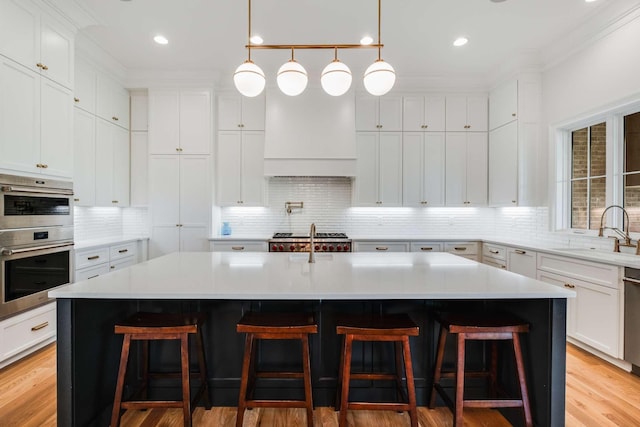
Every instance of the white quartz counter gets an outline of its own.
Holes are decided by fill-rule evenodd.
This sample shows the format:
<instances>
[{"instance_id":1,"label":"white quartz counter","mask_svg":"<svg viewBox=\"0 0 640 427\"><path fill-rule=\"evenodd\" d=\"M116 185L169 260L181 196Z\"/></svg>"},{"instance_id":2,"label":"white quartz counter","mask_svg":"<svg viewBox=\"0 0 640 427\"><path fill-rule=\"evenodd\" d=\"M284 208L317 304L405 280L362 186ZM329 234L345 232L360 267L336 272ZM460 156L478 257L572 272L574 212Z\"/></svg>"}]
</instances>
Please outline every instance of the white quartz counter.
<instances>
[{"instance_id":1,"label":"white quartz counter","mask_svg":"<svg viewBox=\"0 0 640 427\"><path fill-rule=\"evenodd\" d=\"M101 276L61 287L49 292L49 297L62 298L121 299L287 299L307 300L428 299L518 299L575 297L575 292L513 273L485 265L446 253L368 253L316 254L316 264L307 263L308 253L261 253L183 252L174 253Z\"/></svg>"}]
</instances>

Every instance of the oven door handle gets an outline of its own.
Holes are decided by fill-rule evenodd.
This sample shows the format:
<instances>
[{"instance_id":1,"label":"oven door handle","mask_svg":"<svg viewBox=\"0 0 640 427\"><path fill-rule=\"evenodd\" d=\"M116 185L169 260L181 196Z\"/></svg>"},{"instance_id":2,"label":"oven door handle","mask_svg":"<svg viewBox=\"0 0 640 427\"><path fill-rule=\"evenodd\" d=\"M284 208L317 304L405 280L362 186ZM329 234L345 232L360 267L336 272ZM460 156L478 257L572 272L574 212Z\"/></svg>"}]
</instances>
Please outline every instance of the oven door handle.
<instances>
[{"instance_id":1,"label":"oven door handle","mask_svg":"<svg viewBox=\"0 0 640 427\"><path fill-rule=\"evenodd\" d=\"M10 186L2 186L1 188L2 192L9 193L13 192L28 193L46 194L70 196L74 194L73 190L67 189L58 189L44 188L32 187Z\"/></svg>"},{"instance_id":2,"label":"oven door handle","mask_svg":"<svg viewBox=\"0 0 640 427\"><path fill-rule=\"evenodd\" d=\"M3 248L0 252L3 256L10 256L23 253L44 250L73 246L75 244L72 242L65 242L63 243L50 245L46 245L34 247L25 248L21 249L7 249Z\"/></svg>"}]
</instances>

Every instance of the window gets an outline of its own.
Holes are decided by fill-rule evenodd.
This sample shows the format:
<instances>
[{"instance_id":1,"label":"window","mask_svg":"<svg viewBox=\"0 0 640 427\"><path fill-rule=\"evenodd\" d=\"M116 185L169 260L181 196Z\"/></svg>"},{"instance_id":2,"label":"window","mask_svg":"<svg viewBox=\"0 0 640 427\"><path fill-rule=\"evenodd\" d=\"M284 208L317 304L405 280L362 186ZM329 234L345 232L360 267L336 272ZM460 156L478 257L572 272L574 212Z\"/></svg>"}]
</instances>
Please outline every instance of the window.
<instances>
[{"instance_id":1,"label":"window","mask_svg":"<svg viewBox=\"0 0 640 427\"><path fill-rule=\"evenodd\" d=\"M571 228L578 229L598 229L601 215L606 205L606 122L604 122L571 132L571 210ZM640 178L640 174L636 176Z\"/></svg>"},{"instance_id":2,"label":"window","mask_svg":"<svg viewBox=\"0 0 640 427\"><path fill-rule=\"evenodd\" d=\"M640 112L624 116L624 170L623 174L624 180L624 206L629 214L630 220L630 231L635 232L640 232Z\"/></svg>"}]
</instances>

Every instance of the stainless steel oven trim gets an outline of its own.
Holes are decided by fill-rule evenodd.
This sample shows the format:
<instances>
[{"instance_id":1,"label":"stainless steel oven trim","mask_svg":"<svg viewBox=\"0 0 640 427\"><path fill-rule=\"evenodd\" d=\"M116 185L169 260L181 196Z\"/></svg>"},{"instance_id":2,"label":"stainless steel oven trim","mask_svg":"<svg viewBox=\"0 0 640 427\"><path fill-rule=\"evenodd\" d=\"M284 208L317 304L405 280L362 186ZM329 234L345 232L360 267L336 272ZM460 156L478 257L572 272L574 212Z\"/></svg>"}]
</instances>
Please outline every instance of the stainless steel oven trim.
<instances>
[{"instance_id":1,"label":"stainless steel oven trim","mask_svg":"<svg viewBox=\"0 0 640 427\"><path fill-rule=\"evenodd\" d=\"M19 249L10 249L2 248L0 251L0 255L8 257L17 254L29 252L40 251L51 249L67 247L73 246L75 244L72 242L62 242L64 243L49 245L45 245L34 247L25 248Z\"/></svg>"},{"instance_id":2,"label":"stainless steel oven trim","mask_svg":"<svg viewBox=\"0 0 640 427\"><path fill-rule=\"evenodd\" d=\"M5 193L35 194L47 194L56 195L71 196L74 194L72 190L62 189L43 188L37 187L26 187L6 186L2 186L1 191Z\"/></svg>"}]
</instances>

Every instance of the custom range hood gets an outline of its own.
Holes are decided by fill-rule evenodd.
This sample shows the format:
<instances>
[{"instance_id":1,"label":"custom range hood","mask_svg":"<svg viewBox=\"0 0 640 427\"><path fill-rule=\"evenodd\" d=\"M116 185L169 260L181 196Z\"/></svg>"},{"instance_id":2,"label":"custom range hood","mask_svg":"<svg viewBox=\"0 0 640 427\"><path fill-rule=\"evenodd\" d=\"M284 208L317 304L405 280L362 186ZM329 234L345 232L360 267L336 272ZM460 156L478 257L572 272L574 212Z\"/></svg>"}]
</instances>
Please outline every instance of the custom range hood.
<instances>
[{"instance_id":1,"label":"custom range hood","mask_svg":"<svg viewBox=\"0 0 640 427\"><path fill-rule=\"evenodd\" d=\"M355 100L352 92L339 97L330 96L319 88L308 88L301 95L294 97L286 96L278 90L272 90L267 93L266 100L265 152L264 165L264 176L355 176L356 164Z\"/></svg>"}]
</instances>

